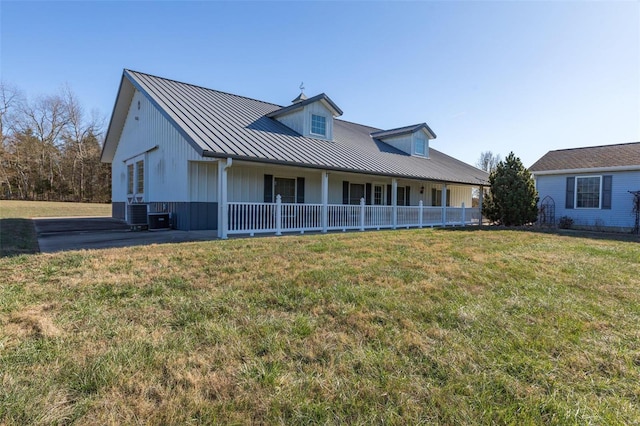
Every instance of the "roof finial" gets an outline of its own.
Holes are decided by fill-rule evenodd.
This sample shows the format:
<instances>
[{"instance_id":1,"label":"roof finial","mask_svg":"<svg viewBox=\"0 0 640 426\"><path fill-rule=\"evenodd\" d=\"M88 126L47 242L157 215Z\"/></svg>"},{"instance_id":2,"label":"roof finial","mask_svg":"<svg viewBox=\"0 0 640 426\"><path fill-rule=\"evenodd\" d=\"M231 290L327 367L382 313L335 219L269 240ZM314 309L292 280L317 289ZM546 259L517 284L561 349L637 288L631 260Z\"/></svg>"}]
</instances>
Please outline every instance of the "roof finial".
<instances>
[{"instance_id":1,"label":"roof finial","mask_svg":"<svg viewBox=\"0 0 640 426\"><path fill-rule=\"evenodd\" d=\"M306 95L304 93L305 88L304 86L304 82L301 82L299 88L301 92L300 93L292 102L293 103L297 103L303 101L307 99Z\"/></svg>"}]
</instances>

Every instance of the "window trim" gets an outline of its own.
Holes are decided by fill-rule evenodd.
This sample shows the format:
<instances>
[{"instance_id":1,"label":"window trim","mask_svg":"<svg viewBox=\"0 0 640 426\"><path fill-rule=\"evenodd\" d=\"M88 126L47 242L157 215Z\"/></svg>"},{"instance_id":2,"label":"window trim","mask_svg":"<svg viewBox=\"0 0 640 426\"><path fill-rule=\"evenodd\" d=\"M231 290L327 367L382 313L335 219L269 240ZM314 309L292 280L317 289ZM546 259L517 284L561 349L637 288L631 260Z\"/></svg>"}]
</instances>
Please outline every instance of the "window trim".
<instances>
[{"instance_id":1,"label":"window trim","mask_svg":"<svg viewBox=\"0 0 640 426\"><path fill-rule=\"evenodd\" d=\"M310 129L310 134L323 137L326 138L327 136L327 123L328 121L326 116L318 114L313 114L312 112L311 116ZM320 133L314 132L314 117L322 118L324 121L324 133Z\"/></svg>"},{"instance_id":2,"label":"window trim","mask_svg":"<svg viewBox=\"0 0 640 426\"><path fill-rule=\"evenodd\" d=\"M274 175L272 180L273 202L275 203L278 195L283 196L276 191L276 180L278 179L289 180L293 180L294 188L293 202L288 203L281 200L282 203L291 204L296 204L298 193L298 179L295 177L284 176L280 176Z\"/></svg>"},{"instance_id":3,"label":"window trim","mask_svg":"<svg viewBox=\"0 0 640 426\"><path fill-rule=\"evenodd\" d=\"M574 191L574 209L589 210L602 210L603 186L603 175L588 175L586 176L575 176ZM598 207L582 207L578 206L578 179L588 179L590 178L599 178L598 197Z\"/></svg>"},{"instance_id":4,"label":"window trim","mask_svg":"<svg viewBox=\"0 0 640 426\"><path fill-rule=\"evenodd\" d=\"M426 157L427 149L427 139L424 135L420 134L416 134L415 136L414 149L414 154L418 156ZM424 142L423 143L423 150L422 152L418 152L418 141Z\"/></svg>"}]
</instances>

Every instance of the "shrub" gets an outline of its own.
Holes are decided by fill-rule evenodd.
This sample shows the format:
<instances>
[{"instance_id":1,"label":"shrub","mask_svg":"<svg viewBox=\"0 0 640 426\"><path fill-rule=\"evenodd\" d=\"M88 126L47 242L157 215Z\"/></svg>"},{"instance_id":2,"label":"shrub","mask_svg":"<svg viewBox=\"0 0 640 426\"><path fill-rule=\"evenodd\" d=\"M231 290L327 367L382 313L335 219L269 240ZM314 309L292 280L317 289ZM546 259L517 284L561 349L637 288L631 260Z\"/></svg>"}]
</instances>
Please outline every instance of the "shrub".
<instances>
[{"instance_id":1,"label":"shrub","mask_svg":"<svg viewBox=\"0 0 640 426\"><path fill-rule=\"evenodd\" d=\"M574 221L571 217L567 216L563 216L559 218L558 226L559 228L564 229L570 229L573 225Z\"/></svg>"},{"instance_id":2,"label":"shrub","mask_svg":"<svg viewBox=\"0 0 640 426\"><path fill-rule=\"evenodd\" d=\"M529 171L524 167L520 159L511 152L504 161L501 161L489 176L490 188L489 194L483 199L483 211L488 220L507 226L519 226L537 221L538 211L537 204L539 199L534 182Z\"/></svg>"}]
</instances>

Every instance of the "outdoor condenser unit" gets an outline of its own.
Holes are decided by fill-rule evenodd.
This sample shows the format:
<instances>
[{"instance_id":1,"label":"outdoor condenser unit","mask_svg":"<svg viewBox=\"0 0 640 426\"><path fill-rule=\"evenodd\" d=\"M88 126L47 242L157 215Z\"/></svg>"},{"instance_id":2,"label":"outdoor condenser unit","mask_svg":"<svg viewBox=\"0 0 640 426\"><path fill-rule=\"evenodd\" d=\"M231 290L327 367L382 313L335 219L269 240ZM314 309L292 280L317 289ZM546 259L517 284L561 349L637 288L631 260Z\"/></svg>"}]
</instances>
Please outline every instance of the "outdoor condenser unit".
<instances>
[{"instance_id":1,"label":"outdoor condenser unit","mask_svg":"<svg viewBox=\"0 0 640 426\"><path fill-rule=\"evenodd\" d=\"M148 213L148 225L150 230L163 229L170 229L170 220L169 213Z\"/></svg>"},{"instance_id":2,"label":"outdoor condenser unit","mask_svg":"<svg viewBox=\"0 0 640 426\"><path fill-rule=\"evenodd\" d=\"M139 230L148 229L148 208L147 204L130 204L127 206L128 210L127 213L128 223L131 227L132 230Z\"/></svg>"}]
</instances>

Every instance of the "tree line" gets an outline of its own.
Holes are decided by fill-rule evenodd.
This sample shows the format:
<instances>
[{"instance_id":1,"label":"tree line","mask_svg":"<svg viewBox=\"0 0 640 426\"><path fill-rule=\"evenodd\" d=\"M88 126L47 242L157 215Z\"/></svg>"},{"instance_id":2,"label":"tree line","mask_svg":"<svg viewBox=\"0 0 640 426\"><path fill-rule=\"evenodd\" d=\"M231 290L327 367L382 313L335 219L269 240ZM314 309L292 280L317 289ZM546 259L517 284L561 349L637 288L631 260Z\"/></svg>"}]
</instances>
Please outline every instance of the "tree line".
<instances>
[{"instance_id":1,"label":"tree line","mask_svg":"<svg viewBox=\"0 0 640 426\"><path fill-rule=\"evenodd\" d=\"M58 93L27 99L19 88L0 81L0 199L7 199L90 202L109 202L111 197L111 166L100 162L104 120L96 111L88 115L69 86L65 86Z\"/></svg>"}]
</instances>

